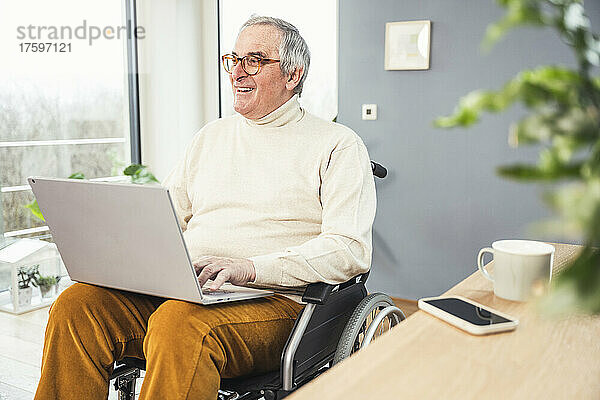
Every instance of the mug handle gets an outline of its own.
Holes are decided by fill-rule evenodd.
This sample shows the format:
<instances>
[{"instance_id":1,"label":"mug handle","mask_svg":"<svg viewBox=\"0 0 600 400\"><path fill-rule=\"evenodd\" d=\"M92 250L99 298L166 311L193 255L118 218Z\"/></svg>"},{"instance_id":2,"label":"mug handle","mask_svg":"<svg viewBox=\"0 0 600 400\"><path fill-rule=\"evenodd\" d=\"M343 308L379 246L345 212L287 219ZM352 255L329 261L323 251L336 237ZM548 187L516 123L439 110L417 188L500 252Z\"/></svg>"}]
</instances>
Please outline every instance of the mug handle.
<instances>
[{"instance_id":1,"label":"mug handle","mask_svg":"<svg viewBox=\"0 0 600 400\"><path fill-rule=\"evenodd\" d=\"M485 268L483 264L483 258L485 254L485 253L489 253L493 256L495 251L491 248L487 248L487 247L480 250L477 259L477 264L479 269L482 273L484 277L493 282L494 282L494 280L487 270Z\"/></svg>"}]
</instances>

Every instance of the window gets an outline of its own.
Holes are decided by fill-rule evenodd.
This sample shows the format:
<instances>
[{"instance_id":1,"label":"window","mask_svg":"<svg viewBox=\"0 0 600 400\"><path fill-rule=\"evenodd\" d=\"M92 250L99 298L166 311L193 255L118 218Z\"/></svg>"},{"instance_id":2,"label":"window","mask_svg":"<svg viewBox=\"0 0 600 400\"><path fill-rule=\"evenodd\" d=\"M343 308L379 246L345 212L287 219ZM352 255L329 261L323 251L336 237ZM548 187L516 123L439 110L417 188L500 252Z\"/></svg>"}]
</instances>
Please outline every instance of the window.
<instances>
[{"instance_id":1,"label":"window","mask_svg":"<svg viewBox=\"0 0 600 400\"><path fill-rule=\"evenodd\" d=\"M234 0L220 0L220 54L231 53L240 27L253 14L281 18L296 26L306 41L311 52L311 64L300 101L303 107L313 114L328 120L333 120L337 114L337 0L307 0L292 7L289 3L271 0L257 0L250 2L241 2ZM233 115L232 93L228 75L221 67L221 112L223 116Z\"/></svg>"},{"instance_id":2,"label":"window","mask_svg":"<svg viewBox=\"0 0 600 400\"><path fill-rule=\"evenodd\" d=\"M1 32L0 49L4 59L0 66L0 193L2 217L0 222L4 237L29 237L47 233L47 227L24 206L34 199L26 180L31 175L66 177L74 173L83 173L86 178L102 178L116 175L131 162L129 115L128 64L127 57L126 2L119 0L84 2L73 0L48 1L37 0L30 2L3 1L0 19Z\"/></svg>"}]
</instances>

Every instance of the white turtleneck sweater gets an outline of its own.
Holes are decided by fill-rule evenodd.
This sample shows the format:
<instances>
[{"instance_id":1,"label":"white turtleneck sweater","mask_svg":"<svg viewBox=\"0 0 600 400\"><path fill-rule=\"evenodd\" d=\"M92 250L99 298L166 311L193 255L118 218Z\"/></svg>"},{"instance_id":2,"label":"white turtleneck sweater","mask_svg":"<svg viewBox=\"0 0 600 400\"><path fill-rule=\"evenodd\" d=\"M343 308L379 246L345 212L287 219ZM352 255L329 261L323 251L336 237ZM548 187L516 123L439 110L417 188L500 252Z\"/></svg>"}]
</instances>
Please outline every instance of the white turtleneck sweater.
<instances>
[{"instance_id":1,"label":"white turtleneck sweater","mask_svg":"<svg viewBox=\"0 0 600 400\"><path fill-rule=\"evenodd\" d=\"M207 255L251 259L254 264L257 279L247 286L270 288L297 301L298 287L314 282L340 283L370 269L372 249L372 228L376 205L375 187L367 150L358 135L345 126L320 119L302 110L295 96L276 110L259 120L249 120L239 115L220 119L206 125L195 135L183 158L163 183L170 191L191 258Z\"/></svg>"}]
</instances>

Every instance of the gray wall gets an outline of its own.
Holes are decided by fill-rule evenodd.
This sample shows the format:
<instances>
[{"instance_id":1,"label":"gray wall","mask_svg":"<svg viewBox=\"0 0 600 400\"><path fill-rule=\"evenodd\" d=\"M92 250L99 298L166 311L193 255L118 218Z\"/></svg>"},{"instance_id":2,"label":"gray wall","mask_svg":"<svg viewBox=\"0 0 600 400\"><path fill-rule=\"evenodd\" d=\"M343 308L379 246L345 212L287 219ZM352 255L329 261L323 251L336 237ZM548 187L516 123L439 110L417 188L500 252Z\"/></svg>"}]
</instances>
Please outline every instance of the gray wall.
<instances>
[{"instance_id":1,"label":"gray wall","mask_svg":"<svg viewBox=\"0 0 600 400\"><path fill-rule=\"evenodd\" d=\"M496 176L494 167L516 161L536 161L536 148L510 148L507 143L508 125L525 113L517 107L502 115L489 115L471 129L440 130L431 127L435 117L451 113L459 97L476 88L498 88L520 70L549 63L574 64L571 54L553 32L530 28L511 33L488 54L482 54L478 48L487 24L498 19L504 12L490 0L339 0L339 110L338 121L354 129L364 139L372 158L386 165L390 173L386 179L377 183L378 208L374 231L374 257L369 289L405 298L415 298L442 293L474 271L477 250L500 238L542 238L528 227L530 223L551 215L539 199L544 187L537 185L526 185L504 180ZM431 68L426 71L384 71L384 44L385 22L427 19L432 20ZM378 103L378 121L362 121L360 117L362 103ZM597 31L600 19L600 3L587 0L586 7ZM556 235L543 239L562 240Z\"/></svg>"}]
</instances>

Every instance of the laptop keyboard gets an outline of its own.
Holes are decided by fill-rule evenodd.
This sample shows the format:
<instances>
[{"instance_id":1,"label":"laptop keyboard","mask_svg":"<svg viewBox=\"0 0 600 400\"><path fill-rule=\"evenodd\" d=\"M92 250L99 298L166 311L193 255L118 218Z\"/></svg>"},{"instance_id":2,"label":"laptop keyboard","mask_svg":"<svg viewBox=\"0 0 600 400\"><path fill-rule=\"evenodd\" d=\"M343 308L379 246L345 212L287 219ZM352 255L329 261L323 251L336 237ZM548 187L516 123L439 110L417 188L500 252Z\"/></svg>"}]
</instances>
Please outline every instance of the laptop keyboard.
<instances>
[{"instance_id":1,"label":"laptop keyboard","mask_svg":"<svg viewBox=\"0 0 600 400\"><path fill-rule=\"evenodd\" d=\"M234 291L221 289L215 290L210 290L209 288L205 287L203 288L202 289L202 294L206 296L208 295L217 294L227 294L234 293Z\"/></svg>"}]
</instances>

